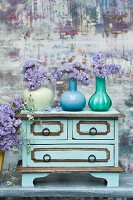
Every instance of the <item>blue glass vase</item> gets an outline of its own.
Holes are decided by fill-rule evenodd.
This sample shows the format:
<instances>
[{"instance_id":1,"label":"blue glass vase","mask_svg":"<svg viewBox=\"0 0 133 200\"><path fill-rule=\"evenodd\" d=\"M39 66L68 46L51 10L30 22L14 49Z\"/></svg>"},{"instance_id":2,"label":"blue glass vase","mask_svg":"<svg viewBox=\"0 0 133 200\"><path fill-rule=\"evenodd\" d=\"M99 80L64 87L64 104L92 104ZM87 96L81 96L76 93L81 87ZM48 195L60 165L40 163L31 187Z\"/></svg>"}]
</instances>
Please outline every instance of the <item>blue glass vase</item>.
<instances>
[{"instance_id":1,"label":"blue glass vase","mask_svg":"<svg viewBox=\"0 0 133 200\"><path fill-rule=\"evenodd\" d=\"M69 79L68 82L68 86L69 90L65 92L61 95L60 101L60 105L63 110L66 111L79 111L83 110L86 104L86 100L84 95L81 92L77 91L77 80L73 79Z\"/></svg>"},{"instance_id":2,"label":"blue glass vase","mask_svg":"<svg viewBox=\"0 0 133 200\"><path fill-rule=\"evenodd\" d=\"M89 104L88 102L90 108L94 111L108 111L112 104L112 102L106 91L106 83L105 78L102 78L96 77L96 90L94 94L93 94L89 100Z\"/></svg>"}]
</instances>

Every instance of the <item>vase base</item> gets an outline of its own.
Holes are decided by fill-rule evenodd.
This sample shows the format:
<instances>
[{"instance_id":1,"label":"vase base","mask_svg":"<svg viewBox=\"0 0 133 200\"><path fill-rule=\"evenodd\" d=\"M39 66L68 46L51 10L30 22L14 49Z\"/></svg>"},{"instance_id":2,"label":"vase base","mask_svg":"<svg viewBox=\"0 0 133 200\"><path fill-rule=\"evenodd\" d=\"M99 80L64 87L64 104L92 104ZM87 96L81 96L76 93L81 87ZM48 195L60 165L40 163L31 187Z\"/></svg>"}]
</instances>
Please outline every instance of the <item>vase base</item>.
<instances>
[{"instance_id":1,"label":"vase base","mask_svg":"<svg viewBox=\"0 0 133 200\"><path fill-rule=\"evenodd\" d=\"M75 109L69 110L71 109L64 109L62 108L63 111L72 112L76 112L83 111L83 109L78 110L80 109L77 110Z\"/></svg>"},{"instance_id":2,"label":"vase base","mask_svg":"<svg viewBox=\"0 0 133 200\"><path fill-rule=\"evenodd\" d=\"M89 106L90 109L95 112L105 112L109 111L111 107L108 109L94 109Z\"/></svg>"}]
</instances>

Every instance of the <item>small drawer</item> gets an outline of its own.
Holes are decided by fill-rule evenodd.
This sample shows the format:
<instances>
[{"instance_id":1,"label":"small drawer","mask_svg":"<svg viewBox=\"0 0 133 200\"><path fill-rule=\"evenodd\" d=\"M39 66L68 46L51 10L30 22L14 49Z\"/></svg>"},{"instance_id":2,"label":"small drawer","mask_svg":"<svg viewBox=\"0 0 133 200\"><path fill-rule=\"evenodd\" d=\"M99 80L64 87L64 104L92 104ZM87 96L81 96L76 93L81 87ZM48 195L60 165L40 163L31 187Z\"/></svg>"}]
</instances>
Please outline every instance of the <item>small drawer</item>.
<instances>
[{"instance_id":1,"label":"small drawer","mask_svg":"<svg viewBox=\"0 0 133 200\"><path fill-rule=\"evenodd\" d=\"M31 151L29 155L28 153L28 166L33 166L38 167L36 166L49 167L83 167L100 166L114 166L114 145L83 145L85 146L79 145L73 145L75 146L69 145L59 145L61 146L55 148L54 145L47 145L47 147L43 147L40 145L31 145Z\"/></svg>"},{"instance_id":2,"label":"small drawer","mask_svg":"<svg viewBox=\"0 0 133 200\"><path fill-rule=\"evenodd\" d=\"M27 127L27 136L30 136L30 138L36 139L34 138L47 140L56 139L67 139L67 120L63 119L54 120L50 119L52 120L37 119L39 120L30 121L28 122Z\"/></svg>"},{"instance_id":3,"label":"small drawer","mask_svg":"<svg viewBox=\"0 0 133 200\"><path fill-rule=\"evenodd\" d=\"M114 139L115 125L114 126L115 122L112 118L112 120L89 120L82 119L78 120L73 120L73 139L85 139L83 140L90 139L94 140L97 139L106 139L104 140L110 139Z\"/></svg>"}]
</instances>

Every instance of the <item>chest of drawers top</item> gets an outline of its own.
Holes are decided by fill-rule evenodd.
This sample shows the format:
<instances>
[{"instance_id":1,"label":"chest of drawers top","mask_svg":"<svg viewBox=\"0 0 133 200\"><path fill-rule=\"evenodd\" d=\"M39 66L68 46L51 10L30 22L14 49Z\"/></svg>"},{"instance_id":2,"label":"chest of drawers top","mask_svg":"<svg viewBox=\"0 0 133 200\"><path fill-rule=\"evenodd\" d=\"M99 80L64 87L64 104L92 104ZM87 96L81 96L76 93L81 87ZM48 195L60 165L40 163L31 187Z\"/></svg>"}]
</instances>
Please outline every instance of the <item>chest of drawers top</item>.
<instances>
[{"instance_id":1,"label":"chest of drawers top","mask_svg":"<svg viewBox=\"0 0 133 200\"><path fill-rule=\"evenodd\" d=\"M126 116L115 109L113 108L112 107L109 111L103 112L95 112L90 110L90 109L87 108L82 111L76 112L74 112L62 111L58 112L54 109L53 109L49 112L46 111L42 112L36 112L32 113L26 110L23 110L20 115L21 119L29 119L31 116L36 118L40 117L38 118L47 118L45 117L52 118L59 118L57 117L62 118L122 118Z\"/></svg>"}]
</instances>

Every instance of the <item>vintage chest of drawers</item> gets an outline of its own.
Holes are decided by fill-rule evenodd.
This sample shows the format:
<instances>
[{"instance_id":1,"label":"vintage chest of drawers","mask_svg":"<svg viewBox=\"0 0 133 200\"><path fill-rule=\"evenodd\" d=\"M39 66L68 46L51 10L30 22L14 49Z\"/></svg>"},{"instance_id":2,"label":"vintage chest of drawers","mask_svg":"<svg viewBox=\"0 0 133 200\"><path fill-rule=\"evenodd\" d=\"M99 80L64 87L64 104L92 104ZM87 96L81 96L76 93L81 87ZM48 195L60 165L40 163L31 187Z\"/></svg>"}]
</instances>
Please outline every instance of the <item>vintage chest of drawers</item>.
<instances>
[{"instance_id":1,"label":"vintage chest of drawers","mask_svg":"<svg viewBox=\"0 0 133 200\"><path fill-rule=\"evenodd\" d=\"M22 186L28 187L29 186L34 186L33 182L35 178L40 177L44 177L48 175L53 172L87 172L96 177L100 178L104 178L107 182L107 186L119 186L119 174L122 170L118 165L118 119L125 116L112 108L109 112L95 112L88 110L77 112L64 112L66 111L57 112L53 110L51 112L39 113L34 113L30 117L28 112L24 111L21 114L22 124L22 128L25 133L23 137L22 152L22 164L18 164L17 171L22 172Z\"/></svg>"}]
</instances>

